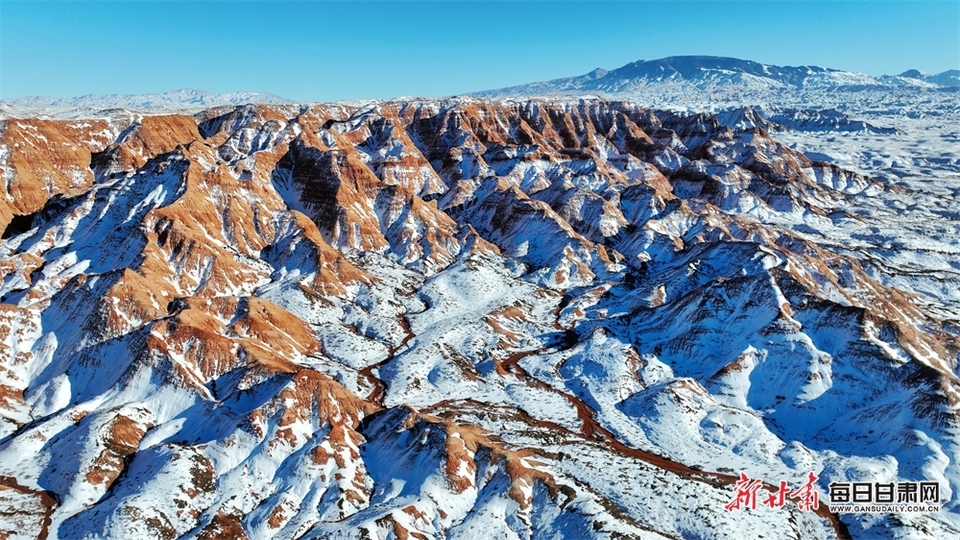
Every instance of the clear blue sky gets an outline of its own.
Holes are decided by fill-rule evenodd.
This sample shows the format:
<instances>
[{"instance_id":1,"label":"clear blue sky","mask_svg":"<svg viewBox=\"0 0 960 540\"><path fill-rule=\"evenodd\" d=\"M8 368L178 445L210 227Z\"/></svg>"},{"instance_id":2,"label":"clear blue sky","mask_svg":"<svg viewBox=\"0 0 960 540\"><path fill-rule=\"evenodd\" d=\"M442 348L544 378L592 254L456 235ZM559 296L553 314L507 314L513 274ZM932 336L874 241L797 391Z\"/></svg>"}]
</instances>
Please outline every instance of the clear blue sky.
<instances>
[{"instance_id":1,"label":"clear blue sky","mask_svg":"<svg viewBox=\"0 0 960 540\"><path fill-rule=\"evenodd\" d=\"M650 1L482 2L252 1L158 2L32 1L0 0L0 99L37 95L67 97L93 93L147 93L187 87L219 92L245 90L269 92L303 102L406 96L442 96L587 73L597 67L612 69L632 61L690 54L729 56L780 65L812 64L878 75L899 73L912 68L933 72L960 68L960 0L894 1Z\"/></svg>"}]
</instances>

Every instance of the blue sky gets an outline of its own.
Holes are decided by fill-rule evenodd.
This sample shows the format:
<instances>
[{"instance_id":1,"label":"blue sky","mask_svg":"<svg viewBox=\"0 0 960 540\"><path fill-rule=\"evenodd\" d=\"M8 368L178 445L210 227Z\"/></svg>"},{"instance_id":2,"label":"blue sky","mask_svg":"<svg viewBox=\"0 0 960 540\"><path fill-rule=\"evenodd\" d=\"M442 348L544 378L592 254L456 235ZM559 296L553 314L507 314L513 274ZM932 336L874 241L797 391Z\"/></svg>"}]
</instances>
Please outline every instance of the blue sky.
<instances>
[{"instance_id":1,"label":"blue sky","mask_svg":"<svg viewBox=\"0 0 960 540\"><path fill-rule=\"evenodd\" d=\"M912 68L933 72L960 68L960 0L881 1L618 1L448 2L286 1L125 2L0 0L0 99L36 95L67 97L93 93L147 93L187 87L219 92L246 90L268 92L303 101L448 95L586 73L597 67L612 69L632 61L690 54L729 56L780 65L812 64L879 75L899 73Z\"/></svg>"}]
</instances>

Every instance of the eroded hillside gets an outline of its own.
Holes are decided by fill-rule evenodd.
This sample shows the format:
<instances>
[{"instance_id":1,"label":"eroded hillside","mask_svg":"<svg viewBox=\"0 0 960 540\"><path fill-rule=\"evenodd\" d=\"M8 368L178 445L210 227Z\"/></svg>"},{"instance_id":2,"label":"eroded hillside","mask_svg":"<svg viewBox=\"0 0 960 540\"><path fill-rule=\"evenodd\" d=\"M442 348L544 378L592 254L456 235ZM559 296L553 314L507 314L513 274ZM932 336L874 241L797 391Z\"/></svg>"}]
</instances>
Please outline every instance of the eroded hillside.
<instances>
[{"instance_id":1,"label":"eroded hillside","mask_svg":"<svg viewBox=\"0 0 960 540\"><path fill-rule=\"evenodd\" d=\"M214 109L192 116L118 114L100 121L5 119L0 150L4 178L0 206L0 525L10 537L303 538L607 538L752 537L759 529L797 538L870 535L892 526L905 537L960 535L954 492L960 485L956 327L921 310L915 295L876 282L854 255L817 244L783 223L824 224L847 218L855 196L883 196L890 186L785 148L760 128L735 130L706 115L683 116L600 100L502 102L464 99L358 105L260 106ZM831 481L939 481L946 508L939 513L877 516L801 511L796 505L739 512L726 511L738 473L798 484L814 471L823 494Z\"/></svg>"}]
</instances>

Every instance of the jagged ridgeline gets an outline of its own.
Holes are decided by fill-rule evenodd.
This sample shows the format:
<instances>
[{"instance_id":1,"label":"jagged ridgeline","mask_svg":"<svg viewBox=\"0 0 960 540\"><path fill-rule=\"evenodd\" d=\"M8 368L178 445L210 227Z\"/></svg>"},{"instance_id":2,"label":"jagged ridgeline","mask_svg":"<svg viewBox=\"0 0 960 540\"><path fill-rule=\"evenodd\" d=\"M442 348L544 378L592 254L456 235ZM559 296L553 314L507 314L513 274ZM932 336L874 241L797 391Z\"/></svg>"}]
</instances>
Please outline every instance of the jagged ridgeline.
<instances>
[{"instance_id":1,"label":"jagged ridgeline","mask_svg":"<svg viewBox=\"0 0 960 540\"><path fill-rule=\"evenodd\" d=\"M957 344L911 293L883 286L854 257L810 240L802 231L848 218L859 197L883 197L888 185L793 152L770 137L757 111L749 111L749 126L725 127L715 117L650 111L629 103L596 100L506 101L457 99L363 104L240 106L186 115L153 116L122 112L85 120L5 119L2 129L0 231L0 534L12 538L603 538L754 537L759 530L797 539L869 535L893 527L906 536L951 537L959 524L952 502L940 514L868 515L805 511L795 504L730 513L737 473L798 484L814 471L822 494L830 483L873 479L938 481L946 502L958 486Z\"/></svg>"}]
</instances>

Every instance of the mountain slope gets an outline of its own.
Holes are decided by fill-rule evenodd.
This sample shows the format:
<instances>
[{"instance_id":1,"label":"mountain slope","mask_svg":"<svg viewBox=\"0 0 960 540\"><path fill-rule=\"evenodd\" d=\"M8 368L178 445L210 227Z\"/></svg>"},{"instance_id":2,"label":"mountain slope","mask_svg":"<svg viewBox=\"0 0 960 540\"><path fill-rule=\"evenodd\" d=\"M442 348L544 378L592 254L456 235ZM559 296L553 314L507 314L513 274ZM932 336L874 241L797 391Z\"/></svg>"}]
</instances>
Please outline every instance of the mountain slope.
<instances>
[{"instance_id":1,"label":"mountain slope","mask_svg":"<svg viewBox=\"0 0 960 540\"><path fill-rule=\"evenodd\" d=\"M731 128L710 115L679 115L601 99L509 102L455 99L358 105L242 106L184 115L140 116L121 113L100 121L10 119L3 124L0 265L0 516L9 537L313 538L487 537L675 538L701 536L747 537L770 527L791 538L872 537L889 528L902 537L958 535L957 344L958 326L921 308L921 296L889 286L866 269L869 251L816 243L810 231L868 220L849 209L897 194L900 187L807 157L777 142L762 127ZM740 470L773 486L780 478L795 486L815 472L820 494L834 481L939 481L945 509L937 513L877 517L804 510L796 505L728 512Z\"/></svg>"}]
</instances>

